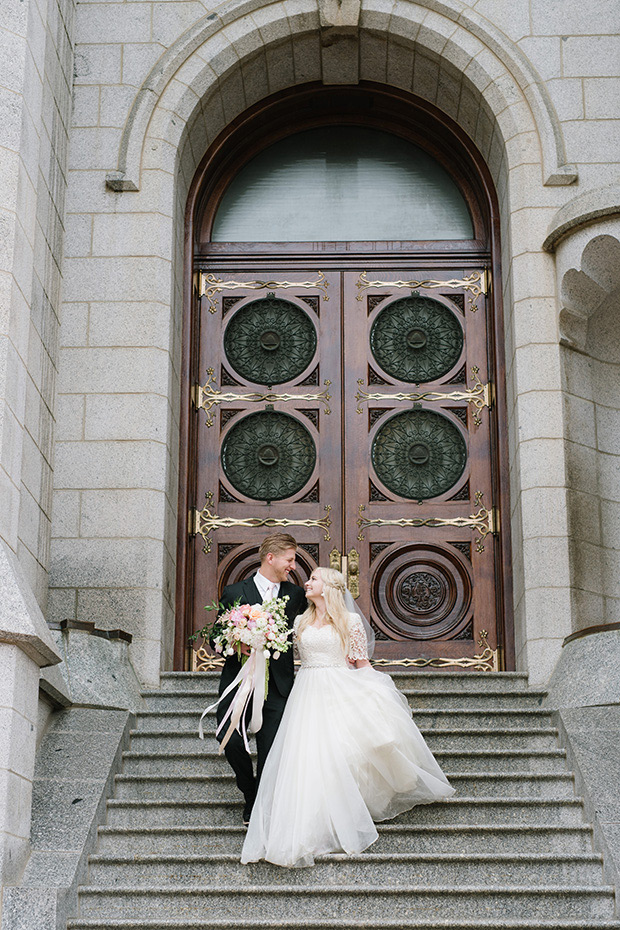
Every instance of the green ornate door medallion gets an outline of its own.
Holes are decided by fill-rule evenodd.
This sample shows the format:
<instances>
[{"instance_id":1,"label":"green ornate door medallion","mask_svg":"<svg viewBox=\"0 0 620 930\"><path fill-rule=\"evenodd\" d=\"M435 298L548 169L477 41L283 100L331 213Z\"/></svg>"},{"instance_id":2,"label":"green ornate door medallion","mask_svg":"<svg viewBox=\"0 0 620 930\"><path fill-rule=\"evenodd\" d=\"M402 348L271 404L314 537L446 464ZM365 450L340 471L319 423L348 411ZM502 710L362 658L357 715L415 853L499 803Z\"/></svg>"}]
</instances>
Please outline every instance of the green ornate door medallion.
<instances>
[{"instance_id":1,"label":"green ornate door medallion","mask_svg":"<svg viewBox=\"0 0 620 930\"><path fill-rule=\"evenodd\" d=\"M379 480L396 495L411 500L426 500L442 495L455 485L464 472L467 460L467 447L461 429L443 414L428 410L415 410L397 413L381 423L372 441L371 450L372 464Z\"/></svg>"},{"instance_id":2,"label":"green ornate door medallion","mask_svg":"<svg viewBox=\"0 0 620 930\"><path fill-rule=\"evenodd\" d=\"M237 374L250 382L270 387L288 382L297 378L310 366L316 353L317 341L316 328L308 313L290 301L270 294L266 297L251 301L237 310L227 324L224 333L224 352L226 360Z\"/></svg>"},{"instance_id":3,"label":"green ornate door medallion","mask_svg":"<svg viewBox=\"0 0 620 930\"><path fill-rule=\"evenodd\" d=\"M410 297L400 298L384 306L376 317L370 331L370 346L374 358L384 372L400 381L415 385L437 381L454 368L461 358L464 345L463 327L456 313L434 298L423 297L415 291Z\"/></svg>"},{"instance_id":4,"label":"green ornate door medallion","mask_svg":"<svg viewBox=\"0 0 620 930\"><path fill-rule=\"evenodd\" d=\"M291 497L300 492L311 478L316 462L316 447L308 428L296 418L283 412L265 411L250 414L235 422L222 441L221 462L225 476L239 493L255 500L269 502Z\"/></svg>"}]
</instances>

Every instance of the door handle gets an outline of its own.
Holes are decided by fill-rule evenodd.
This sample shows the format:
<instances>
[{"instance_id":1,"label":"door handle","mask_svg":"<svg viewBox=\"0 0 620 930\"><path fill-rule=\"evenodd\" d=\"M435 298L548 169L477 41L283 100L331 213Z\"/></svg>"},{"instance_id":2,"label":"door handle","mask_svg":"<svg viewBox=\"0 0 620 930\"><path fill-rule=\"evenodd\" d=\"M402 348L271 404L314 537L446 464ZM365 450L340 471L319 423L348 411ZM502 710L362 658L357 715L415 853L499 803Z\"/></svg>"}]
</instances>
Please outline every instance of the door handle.
<instances>
[{"instance_id":1,"label":"door handle","mask_svg":"<svg viewBox=\"0 0 620 930\"><path fill-rule=\"evenodd\" d=\"M353 598L357 599L360 593L359 582L359 568L360 556L356 549L352 548L348 553L346 558L347 566L347 585Z\"/></svg>"}]
</instances>

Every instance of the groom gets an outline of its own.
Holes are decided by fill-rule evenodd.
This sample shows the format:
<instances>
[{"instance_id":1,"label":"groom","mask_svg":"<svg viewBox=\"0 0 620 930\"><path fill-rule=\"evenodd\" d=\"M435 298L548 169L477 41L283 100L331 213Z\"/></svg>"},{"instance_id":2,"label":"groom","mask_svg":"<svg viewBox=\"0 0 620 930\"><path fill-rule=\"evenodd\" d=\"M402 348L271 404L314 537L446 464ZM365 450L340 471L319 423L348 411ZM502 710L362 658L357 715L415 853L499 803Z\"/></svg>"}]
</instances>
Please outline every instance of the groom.
<instances>
[{"instance_id":1,"label":"groom","mask_svg":"<svg viewBox=\"0 0 620 930\"><path fill-rule=\"evenodd\" d=\"M242 736L235 730L224 749L227 760L235 772L237 785L244 797L243 823L248 824L263 766L277 731L293 682L294 672L292 643L290 648L277 659L270 659L268 692L263 708L263 724L256 734L257 752L257 771L255 779L251 758L245 747ZM304 589L288 581L288 574L295 569L297 542L290 534L276 532L266 537L259 548L260 568L253 577L225 587L220 601L226 610L236 602L261 605L265 600L288 595L286 615L291 628L297 615L303 612L307 606ZM238 674L242 664L236 655L226 657L217 692L221 695ZM217 706L217 721L219 725L234 697L234 691ZM217 738L220 743L227 732L224 726ZM241 650L249 655L250 649L244 645Z\"/></svg>"}]
</instances>

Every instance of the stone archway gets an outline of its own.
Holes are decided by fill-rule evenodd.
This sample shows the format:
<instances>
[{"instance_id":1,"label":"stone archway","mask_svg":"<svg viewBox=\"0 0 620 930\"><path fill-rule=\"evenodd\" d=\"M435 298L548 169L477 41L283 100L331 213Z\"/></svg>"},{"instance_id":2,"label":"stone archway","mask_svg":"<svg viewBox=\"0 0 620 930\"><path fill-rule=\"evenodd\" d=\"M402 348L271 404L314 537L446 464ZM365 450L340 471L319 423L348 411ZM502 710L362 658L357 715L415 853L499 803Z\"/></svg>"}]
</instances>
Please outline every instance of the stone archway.
<instances>
[{"instance_id":1,"label":"stone archway","mask_svg":"<svg viewBox=\"0 0 620 930\"><path fill-rule=\"evenodd\" d=\"M130 300L141 307L154 306L162 322L153 362L145 369L140 348L109 347L101 364L111 366L116 352L131 375L131 390L166 400L165 425L157 424L157 453L140 469L158 485L151 518L125 547L129 554L118 561L113 544L65 537L56 542L52 586L77 615L94 603L87 592L102 582L109 587L109 601L95 601L99 617L126 612L145 649L138 660L145 680L155 680L160 667L170 667L174 621L175 539L183 292L191 293L192 279L184 279L184 216L189 186L206 148L249 105L275 91L310 81L369 80L406 89L439 107L463 127L483 156L494 179L499 198L503 266L510 463L518 667L529 669L534 681L547 679L565 632L562 621L550 632L541 621L549 575L558 572L562 590L567 590L568 568L564 468L548 444L561 443L560 371L552 258L540 249L551 217L567 198L562 185L573 182L576 173L566 162L559 125L540 79L516 46L468 6L457 2L402 3L394 16L376 0L362 0L354 24L331 23L324 6L305 0L291 14L282 3L227 8L224 19L211 13L180 37L159 60L137 94L123 131L109 133L114 142L104 154L110 169L107 193L100 192L101 232L91 249L86 228L74 227L72 246L78 256L67 259L66 306L95 301L103 316L111 305ZM101 469L92 456L71 479L71 490L99 488ZM92 191L83 189L80 167L88 155L76 150L72 183L85 213L93 213ZM71 351L70 383L92 379L90 356ZM140 229L157 230L158 242L142 249ZM106 571L92 578L92 551L105 561ZM106 247L105 235L116 237L113 254ZM114 274L99 274L106 267L114 254Z\"/></svg>"}]
</instances>

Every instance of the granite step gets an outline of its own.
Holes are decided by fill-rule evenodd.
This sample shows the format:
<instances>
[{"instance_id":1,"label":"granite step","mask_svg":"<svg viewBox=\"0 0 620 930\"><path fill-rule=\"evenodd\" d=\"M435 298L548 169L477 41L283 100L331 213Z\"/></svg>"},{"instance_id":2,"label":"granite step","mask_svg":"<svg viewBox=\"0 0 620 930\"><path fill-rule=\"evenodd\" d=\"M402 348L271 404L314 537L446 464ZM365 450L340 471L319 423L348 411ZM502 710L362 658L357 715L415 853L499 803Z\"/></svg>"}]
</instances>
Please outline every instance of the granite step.
<instances>
[{"instance_id":1,"label":"granite step","mask_svg":"<svg viewBox=\"0 0 620 930\"><path fill-rule=\"evenodd\" d=\"M620 922L614 919L564 919L558 918L522 919L514 920L502 917L482 918L473 922L456 919L445 920L441 919L426 920L410 919L352 920L333 918L326 920L305 918L300 922L294 922L294 916L278 922L277 930L619 930ZM274 930L276 926L270 920L235 920L171 918L163 920L159 918L148 919L138 918L117 919L80 918L68 921L67 930Z\"/></svg>"},{"instance_id":2,"label":"granite step","mask_svg":"<svg viewBox=\"0 0 620 930\"><path fill-rule=\"evenodd\" d=\"M566 773L566 754L563 749L552 749L534 751L525 749L453 750L435 751L435 757L443 770L454 772L501 772L517 774L521 772L560 774ZM196 740L196 749L187 753L156 753L125 751L123 758L123 772L128 774L159 775L170 777L181 776L219 775L230 771L225 756L218 753L219 746L214 738L207 738L202 742Z\"/></svg>"},{"instance_id":3,"label":"granite step","mask_svg":"<svg viewBox=\"0 0 620 930\"><path fill-rule=\"evenodd\" d=\"M432 707L424 709L414 709L413 716L415 722L420 729L430 729L438 726L474 728L493 726L498 727L548 727L552 725L552 717L548 711L538 708L515 708L483 710L469 707L453 708ZM202 711L186 710L151 710L138 713L134 734L138 735L144 732L155 731L196 733L198 724ZM205 719L212 724L211 713Z\"/></svg>"},{"instance_id":4,"label":"granite step","mask_svg":"<svg viewBox=\"0 0 620 930\"><path fill-rule=\"evenodd\" d=\"M376 825L380 837L372 847L372 852L383 853L449 854L462 856L487 854L533 854L546 853L564 856L583 856L593 853L592 833L589 825L560 826L555 824L539 825L462 824L450 825L409 825L385 823ZM199 855L228 853L239 856L246 831L241 824L223 826L186 826L122 827L100 826L98 833L97 853L125 856L160 855L172 854Z\"/></svg>"},{"instance_id":5,"label":"granite step","mask_svg":"<svg viewBox=\"0 0 620 930\"><path fill-rule=\"evenodd\" d=\"M447 689L454 691L458 690L468 694L479 692L487 694L529 690L527 675L516 672L486 673L447 671L431 671L390 668L389 673L399 688L416 688L417 690L443 693ZM166 672L161 674L161 687L162 691L179 690L203 692L207 688L217 686L221 672L215 671L201 673L189 672Z\"/></svg>"},{"instance_id":6,"label":"granite step","mask_svg":"<svg viewBox=\"0 0 620 930\"><path fill-rule=\"evenodd\" d=\"M218 759L220 770L219 774L174 776L166 775L122 774L115 777L116 788L115 797L122 799L167 799L171 800L238 799L239 795L234 776L225 766L225 761ZM477 797L574 798L574 778L568 773L545 774L481 772L477 773L452 773L445 770L446 775L459 796Z\"/></svg>"},{"instance_id":7,"label":"granite step","mask_svg":"<svg viewBox=\"0 0 620 930\"><path fill-rule=\"evenodd\" d=\"M394 822L402 824L538 824L577 825L583 820L583 805L580 799L547 799L456 797L435 804L419 806L400 815ZM199 825L203 826L236 825L241 821L242 806L240 800L213 801L207 800L192 801L144 800L121 800L114 797L107 804L107 822L109 826L121 827L176 826Z\"/></svg>"},{"instance_id":8,"label":"granite step","mask_svg":"<svg viewBox=\"0 0 620 930\"><path fill-rule=\"evenodd\" d=\"M434 752L446 751L499 750L524 750L535 751L557 749L558 732L555 727L513 727L491 728L437 727L433 729L422 729L421 732L430 749ZM197 727L195 732L141 731L132 737L131 748L124 756L129 759L135 753L154 757L174 753L185 757L188 761L200 758L203 753L216 751L219 747L214 735L215 728L213 722L205 726L205 740L199 741Z\"/></svg>"},{"instance_id":9,"label":"granite step","mask_svg":"<svg viewBox=\"0 0 620 930\"><path fill-rule=\"evenodd\" d=\"M190 855L186 854L125 856L97 855L89 857L88 885L112 889L117 886L142 886L146 884L162 889L171 886L199 885L207 877L211 886L226 885L240 889L250 886L285 885L301 888L310 887L337 888L344 884L374 884L380 874L382 886L417 885L427 888L437 885L476 885L483 873L487 885L526 886L536 874L537 881L547 885L602 884L602 857L593 854L565 857L549 854L510 855L500 854L483 854L467 856L395 852L382 854L371 851L360 855L331 855L318 858L312 869L284 869L264 862L241 865L237 854Z\"/></svg>"},{"instance_id":10,"label":"granite step","mask_svg":"<svg viewBox=\"0 0 620 930\"><path fill-rule=\"evenodd\" d=\"M507 692L487 693L483 691L464 692L446 685L445 690L431 692L417 688L400 688L414 711L429 708L453 709L464 708L481 710L506 709L540 709L546 692L524 689ZM144 690L142 694L149 710L167 710L173 708L177 710L193 710L200 714L205 707L217 700L217 690L214 683L203 691L190 691L183 689L171 690Z\"/></svg>"},{"instance_id":11,"label":"granite step","mask_svg":"<svg viewBox=\"0 0 620 930\"><path fill-rule=\"evenodd\" d=\"M140 887L118 886L111 889L85 885L80 891L80 916L106 918L134 917L138 914L143 918L183 917L204 919L205 914L217 915L218 920L269 920L276 924L294 913L297 922L320 919L379 920L396 909L403 920L426 920L436 917L461 919L465 913L469 919L500 918L509 913L512 918L609 919L614 916L614 889L609 886L528 884L522 887L508 885L455 887L443 885L432 887L414 884L387 887L381 884L341 884L334 890L319 887L302 887L291 884L255 886L240 889L233 885L221 885L217 888L207 887L204 881L197 885L171 886L164 889L147 885Z\"/></svg>"}]
</instances>

